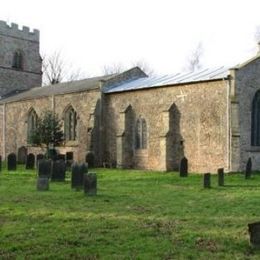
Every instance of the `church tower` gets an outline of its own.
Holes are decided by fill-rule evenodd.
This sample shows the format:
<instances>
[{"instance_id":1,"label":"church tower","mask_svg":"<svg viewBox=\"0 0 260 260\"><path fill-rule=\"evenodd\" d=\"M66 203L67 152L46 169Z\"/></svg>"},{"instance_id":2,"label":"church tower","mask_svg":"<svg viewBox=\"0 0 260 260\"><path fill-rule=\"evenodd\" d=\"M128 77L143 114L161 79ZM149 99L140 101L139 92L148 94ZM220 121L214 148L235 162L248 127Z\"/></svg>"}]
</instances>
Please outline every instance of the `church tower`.
<instances>
[{"instance_id":1,"label":"church tower","mask_svg":"<svg viewBox=\"0 0 260 260\"><path fill-rule=\"evenodd\" d=\"M42 60L39 53L39 30L34 30L31 32L29 28L24 26L20 31L17 24L12 23L10 26L4 21L0 21L0 97L3 98L37 86L41 86L42 76Z\"/></svg>"}]
</instances>

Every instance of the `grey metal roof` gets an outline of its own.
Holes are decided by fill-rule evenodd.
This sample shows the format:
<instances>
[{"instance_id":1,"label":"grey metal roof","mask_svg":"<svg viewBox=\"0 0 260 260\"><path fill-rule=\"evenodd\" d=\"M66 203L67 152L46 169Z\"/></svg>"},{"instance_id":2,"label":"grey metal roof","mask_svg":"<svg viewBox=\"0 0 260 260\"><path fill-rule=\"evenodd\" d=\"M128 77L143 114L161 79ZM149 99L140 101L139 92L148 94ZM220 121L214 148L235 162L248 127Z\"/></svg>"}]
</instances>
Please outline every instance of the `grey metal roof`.
<instances>
[{"instance_id":1,"label":"grey metal roof","mask_svg":"<svg viewBox=\"0 0 260 260\"><path fill-rule=\"evenodd\" d=\"M106 93L111 93L127 91L157 87L171 85L181 84L188 83L205 81L221 79L226 79L229 74L229 69L225 67L219 67L212 69L204 69L199 71L186 73L179 73L171 75L160 76L156 76L141 78L131 81L122 84L118 86L111 86L103 91Z\"/></svg>"},{"instance_id":2,"label":"grey metal roof","mask_svg":"<svg viewBox=\"0 0 260 260\"><path fill-rule=\"evenodd\" d=\"M110 76L105 76L89 78L87 79L69 82L61 83L54 85L33 88L29 90L0 100L0 104L17 101L31 99L48 96L62 94L78 92L89 90L98 89L101 80L105 80L111 78L111 74Z\"/></svg>"}]
</instances>

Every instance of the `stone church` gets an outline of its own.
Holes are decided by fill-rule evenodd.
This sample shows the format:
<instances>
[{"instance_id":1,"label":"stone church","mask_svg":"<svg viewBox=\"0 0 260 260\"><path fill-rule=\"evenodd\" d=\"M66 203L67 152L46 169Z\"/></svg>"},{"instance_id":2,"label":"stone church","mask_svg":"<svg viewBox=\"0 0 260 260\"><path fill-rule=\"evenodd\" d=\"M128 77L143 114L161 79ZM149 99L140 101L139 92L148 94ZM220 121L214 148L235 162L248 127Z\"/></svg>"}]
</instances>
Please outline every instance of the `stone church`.
<instances>
[{"instance_id":1,"label":"stone church","mask_svg":"<svg viewBox=\"0 0 260 260\"><path fill-rule=\"evenodd\" d=\"M93 157L96 166L107 165L117 167L168 171L178 169L179 163L184 156L188 159L190 172L216 172L218 168L225 168L225 171L240 171L244 169L247 159L251 157L254 169L260 169L260 59L258 54L250 60L232 68L205 69L191 73L183 73L164 76L148 76L140 69L136 67L122 73L107 76L95 77L77 81L42 87L41 82L42 73L41 68L42 62L39 52L39 30L32 31L27 27L20 28L15 24L8 25L0 20L0 154L4 159L10 152L19 155L21 151L34 154L43 153L42 149L29 141L43 110L53 110L63 122L65 140L62 146L56 148L60 154L66 154L77 161L84 161L88 158Z\"/></svg>"}]
</instances>

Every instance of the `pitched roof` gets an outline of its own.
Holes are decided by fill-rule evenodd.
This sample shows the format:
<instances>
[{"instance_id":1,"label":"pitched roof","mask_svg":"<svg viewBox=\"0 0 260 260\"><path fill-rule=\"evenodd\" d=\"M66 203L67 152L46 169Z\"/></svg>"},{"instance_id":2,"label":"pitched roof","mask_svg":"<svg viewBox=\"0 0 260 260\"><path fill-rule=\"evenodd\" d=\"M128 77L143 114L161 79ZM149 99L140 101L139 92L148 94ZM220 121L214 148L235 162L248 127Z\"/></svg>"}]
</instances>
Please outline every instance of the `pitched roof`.
<instances>
[{"instance_id":1,"label":"pitched roof","mask_svg":"<svg viewBox=\"0 0 260 260\"><path fill-rule=\"evenodd\" d=\"M31 99L48 96L62 94L78 92L89 90L99 89L100 85L100 81L109 79L111 76L112 75L106 76L105 76L89 78L87 79L69 82L61 83L53 85L33 88L26 91L24 91L20 93L0 100L0 104L17 101Z\"/></svg>"},{"instance_id":2,"label":"pitched roof","mask_svg":"<svg viewBox=\"0 0 260 260\"><path fill-rule=\"evenodd\" d=\"M111 93L120 92L150 88L164 86L172 85L176 85L188 83L193 83L197 82L215 80L222 79L226 79L229 75L229 69L225 67L218 67L220 68L208 69L204 69L199 71L186 73L179 73L171 75L160 76L156 76L141 78L118 85L113 86L113 85L103 91L106 93Z\"/></svg>"}]
</instances>

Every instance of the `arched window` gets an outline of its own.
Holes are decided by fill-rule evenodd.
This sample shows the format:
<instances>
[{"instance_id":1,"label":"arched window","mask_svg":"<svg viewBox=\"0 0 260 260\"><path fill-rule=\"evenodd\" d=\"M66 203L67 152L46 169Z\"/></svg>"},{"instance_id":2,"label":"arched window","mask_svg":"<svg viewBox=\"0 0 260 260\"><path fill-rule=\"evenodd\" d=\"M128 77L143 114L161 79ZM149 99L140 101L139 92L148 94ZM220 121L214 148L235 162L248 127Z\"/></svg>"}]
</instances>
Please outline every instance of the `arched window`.
<instances>
[{"instance_id":1,"label":"arched window","mask_svg":"<svg viewBox=\"0 0 260 260\"><path fill-rule=\"evenodd\" d=\"M146 149L147 147L147 127L145 119L141 117L140 116L137 120L136 124L135 135L135 148L138 149Z\"/></svg>"},{"instance_id":2,"label":"arched window","mask_svg":"<svg viewBox=\"0 0 260 260\"><path fill-rule=\"evenodd\" d=\"M64 130L65 140L68 141L72 140L76 140L76 134L77 118L77 114L75 110L74 110L72 106L70 106L66 109L65 113L64 122Z\"/></svg>"},{"instance_id":3,"label":"arched window","mask_svg":"<svg viewBox=\"0 0 260 260\"><path fill-rule=\"evenodd\" d=\"M251 145L254 146L260 146L260 90L258 91L257 91L254 97L252 105L252 109L251 128Z\"/></svg>"},{"instance_id":4,"label":"arched window","mask_svg":"<svg viewBox=\"0 0 260 260\"><path fill-rule=\"evenodd\" d=\"M22 69L23 67L23 56L21 51L15 51L14 56L13 54L13 58L12 67L16 69Z\"/></svg>"},{"instance_id":5,"label":"arched window","mask_svg":"<svg viewBox=\"0 0 260 260\"><path fill-rule=\"evenodd\" d=\"M33 108L31 109L30 110L28 114L27 127L27 139L28 143L32 144L33 142L32 138L35 133L36 127L37 129L38 116L34 109Z\"/></svg>"}]
</instances>

